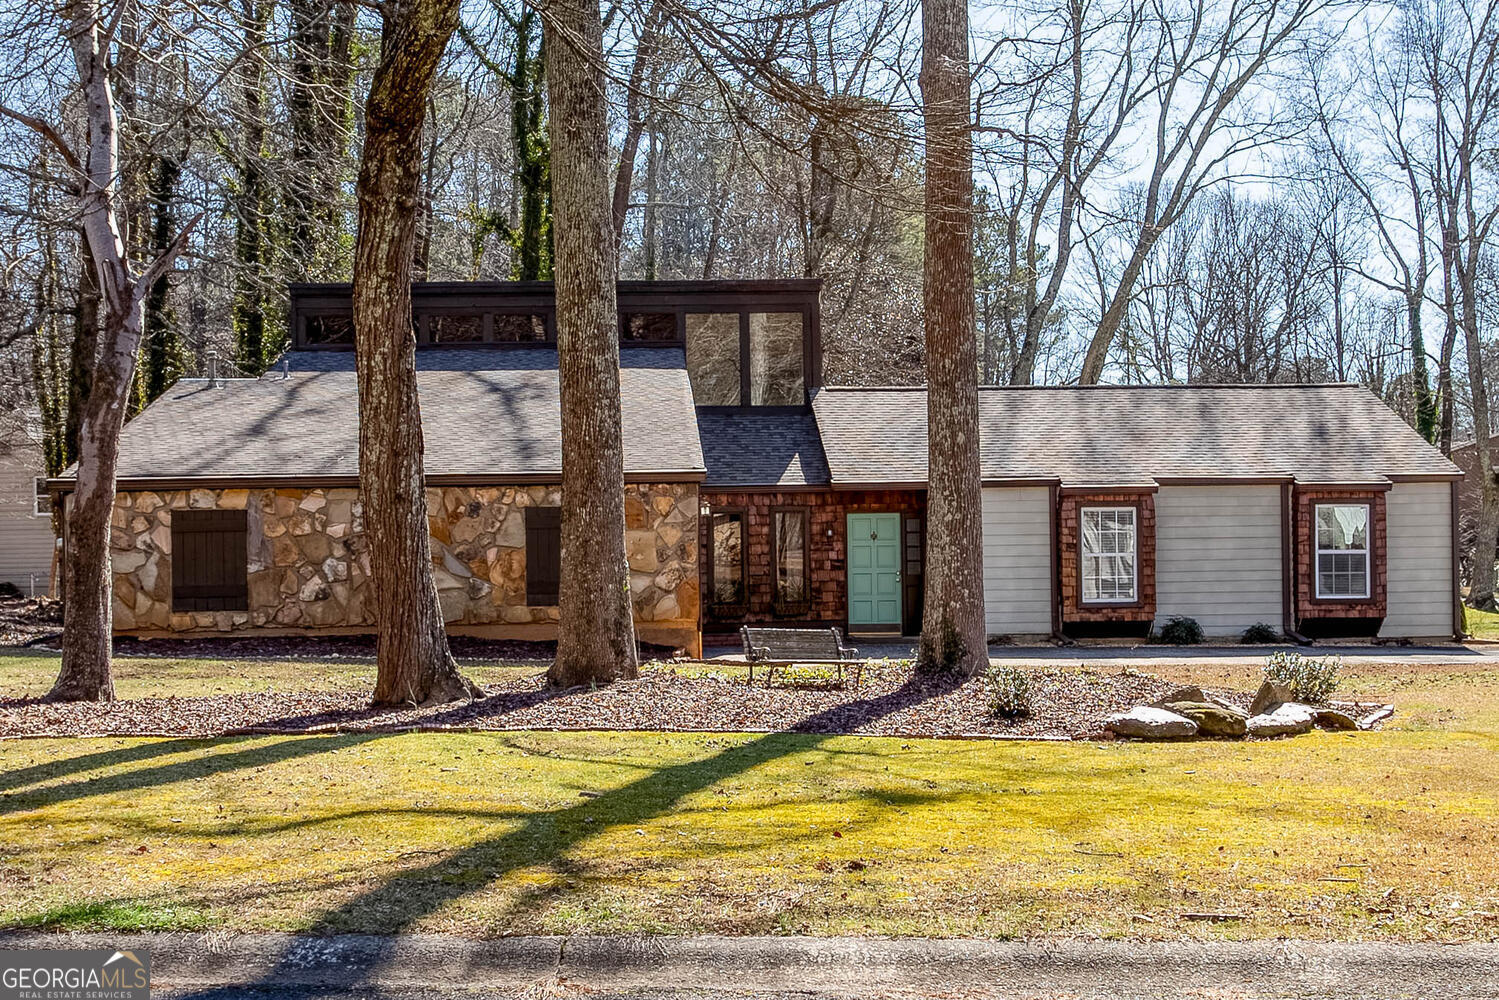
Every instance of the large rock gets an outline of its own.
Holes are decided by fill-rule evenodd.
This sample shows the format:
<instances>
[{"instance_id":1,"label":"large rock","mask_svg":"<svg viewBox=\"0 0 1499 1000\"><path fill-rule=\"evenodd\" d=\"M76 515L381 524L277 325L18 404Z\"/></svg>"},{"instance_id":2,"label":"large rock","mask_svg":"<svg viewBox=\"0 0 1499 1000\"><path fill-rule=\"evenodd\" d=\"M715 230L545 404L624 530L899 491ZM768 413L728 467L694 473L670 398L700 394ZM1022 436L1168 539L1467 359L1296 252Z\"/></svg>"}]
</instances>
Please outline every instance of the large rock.
<instances>
[{"instance_id":1,"label":"large rock","mask_svg":"<svg viewBox=\"0 0 1499 1000\"><path fill-rule=\"evenodd\" d=\"M1157 707L1163 707L1168 704L1175 702L1206 703L1210 701L1208 695L1199 686L1192 685L1177 688L1153 703Z\"/></svg>"},{"instance_id":2,"label":"large rock","mask_svg":"<svg viewBox=\"0 0 1499 1000\"><path fill-rule=\"evenodd\" d=\"M1193 720L1171 711L1151 706L1140 706L1110 716L1105 720L1104 729L1121 736L1145 739L1164 739L1190 737L1197 734L1199 727Z\"/></svg>"},{"instance_id":3,"label":"large rock","mask_svg":"<svg viewBox=\"0 0 1499 1000\"><path fill-rule=\"evenodd\" d=\"M1182 701L1168 703L1162 708L1192 720L1203 735L1223 737L1243 737L1246 732L1247 715L1238 709L1207 702L1192 702Z\"/></svg>"},{"instance_id":4,"label":"large rock","mask_svg":"<svg viewBox=\"0 0 1499 1000\"><path fill-rule=\"evenodd\" d=\"M1276 706L1294 701L1289 686L1267 678L1263 681L1250 706L1250 716L1257 716L1272 712Z\"/></svg>"},{"instance_id":5,"label":"large rock","mask_svg":"<svg viewBox=\"0 0 1499 1000\"><path fill-rule=\"evenodd\" d=\"M1310 730L1317 716L1317 711L1307 706L1292 702L1271 705L1269 711L1254 714L1246 721L1247 735L1261 737L1302 734Z\"/></svg>"},{"instance_id":6,"label":"large rock","mask_svg":"<svg viewBox=\"0 0 1499 1000\"><path fill-rule=\"evenodd\" d=\"M1359 728L1357 721L1350 716L1343 712L1332 709L1318 709L1315 720L1317 726L1330 730L1345 731L1354 731Z\"/></svg>"}]
</instances>

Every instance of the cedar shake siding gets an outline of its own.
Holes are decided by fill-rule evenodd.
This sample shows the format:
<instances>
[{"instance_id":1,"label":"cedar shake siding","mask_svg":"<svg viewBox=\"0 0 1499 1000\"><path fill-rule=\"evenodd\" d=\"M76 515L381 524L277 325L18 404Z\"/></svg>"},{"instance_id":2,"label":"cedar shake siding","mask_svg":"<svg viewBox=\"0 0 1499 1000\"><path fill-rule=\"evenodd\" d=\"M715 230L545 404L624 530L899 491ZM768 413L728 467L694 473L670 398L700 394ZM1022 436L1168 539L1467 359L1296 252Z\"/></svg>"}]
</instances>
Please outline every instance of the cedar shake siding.
<instances>
[{"instance_id":1,"label":"cedar shake siding","mask_svg":"<svg viewBox=\"0 0 1499 1000\"><path fill-rule=\"evenodd\" d=\"M1140 635L1148 633L1155 616L1156 594L1155 571L1155 499L1152 491L1119 489L1065 492L1061 495L1058 520L1058 563L1060 574L1061 616L1064 632L1081 636ZM1135 510L1135 595L1131 601L1086 600L1083 595L1082 578L1081 512L1093 508Z\"/></svg>"},{"instance_id":2,"label":"cedar shake siding","mask_svg":"<svg viewBox=\"0 0 1499 1000\"><path fill-rule=\"evenodd\" d=\"M1385 489L1372 487L1316 488L1298 486L1293 490L1294 520L1294 562L1293 583L1298 631L1313 637L1377 634L1386 615L1388 606L1388 567ZM1368 576L1367 596L1342 598L1319 596L1317 588L1316 507L1330 504L1366 505L1369 509Z\"/></svg>"},{"instance_id":3,"label":"cedar shake siding","mask_svg":"<svg viewBox=\"0 0 1499 1000\"><path fill-rule=\"evenodd\" d=\"M925 492L907 490L837 491L822 489L774 491L703 490L700 545L704 555L704 631L712 633L730 633L743 624L776 623L847 627L847 519L852 513L891 513L900 515L902 528L902 629L907 635L919 631L925 509ZM747 522L746 555L747 584L743 601L730 605L716 604L712 599L713 589L710 529L712 512L743 511ZM799 606L782 606L776 595L777 570L772 527L776 511L804 511L808 512L808 600Z\"/></svg>"}]
</instances>

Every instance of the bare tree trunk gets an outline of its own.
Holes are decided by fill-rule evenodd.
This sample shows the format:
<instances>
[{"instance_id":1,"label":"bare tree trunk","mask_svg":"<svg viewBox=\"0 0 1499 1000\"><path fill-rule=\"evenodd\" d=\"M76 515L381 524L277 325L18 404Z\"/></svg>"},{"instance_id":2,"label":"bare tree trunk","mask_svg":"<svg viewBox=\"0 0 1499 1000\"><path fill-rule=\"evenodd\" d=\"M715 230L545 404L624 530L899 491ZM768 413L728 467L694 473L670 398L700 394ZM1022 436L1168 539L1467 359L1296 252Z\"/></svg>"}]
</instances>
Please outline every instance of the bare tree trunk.
<instances>
[{"instance_id":1,"label":"bare tree trunk","mask_svg":"<svg viewBox=\"0 0 1499 1000\"><path fill-rule=\"evenodd\" d=\"M31 127L57 148L79 181L80 217L88 252L84 259L93 261L101 316L96 344L76 344L91 383L77 415L78 473L67 517L66 600L61 670L48 698L52 700L113 700L110 523L115 496L118 440L133 385L148 291L170 268L195 220L139 276L133 273L121 231L119 127L101 11L95 0L68 0L61 12L78 77L78 88L87 122L87 148L80 157L49 124L3 107L3 115Z\"/></svg>"},{"instance_id":2,"label":"bare tree trunk","mask_svg":"<svg viewBox=\"0 0 1499 1000\"><path fill-rule=\"evenodd\" d=\"M380 57L366 106L366 136L357 187L359 228L355 251L353 300L360 413L360 479L365 529L370 545L374 613L378 634L375 704L432 704L478 694L478 689L461 675L449 650L432 573L423 469L423 445L416 377L415 338L411 318L411 281L421 183L423 122L435 70L459 17L456 0L411 0L386 6Z\"/></svg>"},{"instance_id":3,"label":"bare tree trunk","mask_svg":"<svg viewBox=\"0 0 1499 1000\"><path fill-rule=\"evenodd\" d=\"M983 594L974 264L972 227L973 195L967 0L924 0L921 86L926 147L924 289L929 438L928 521L923 625L917 669L926 673L974 674L987 665Z\"/></svg>"},{"instance_id":4,"label":"bare tree trunk","mask_svg":"<svg viewBox=\"0 0 1499 1000\"><path fill-rule=\"evenodd\" d=\"M637 45L626 92L625 129L621 144L621 153L615 176L612 201L612 217L614 237L617 249L622 241L633 183L634 171L640 142L647 120L647 113L642 110L646 74L656 58L657 38L661 16L659 7L653 3L647 13Z\"/></svg>"},{"instance_id":5,"label":"bare tree trunk","mask_svg":"<svg viewBox=\"0 0 1499 1000\"><path fill-rule=\"evenodd\" d=\"M593 0L558 0L547 8L549 37L554 41L546 68L550 100L551 174L554 206L555 280L563 447L559 639L556 659L547 676L551 684L562 687L638 676L638 664L624 538L623 460L613 222L608 179L608 128L599 7Z\"/></svg>"}]
</instances>

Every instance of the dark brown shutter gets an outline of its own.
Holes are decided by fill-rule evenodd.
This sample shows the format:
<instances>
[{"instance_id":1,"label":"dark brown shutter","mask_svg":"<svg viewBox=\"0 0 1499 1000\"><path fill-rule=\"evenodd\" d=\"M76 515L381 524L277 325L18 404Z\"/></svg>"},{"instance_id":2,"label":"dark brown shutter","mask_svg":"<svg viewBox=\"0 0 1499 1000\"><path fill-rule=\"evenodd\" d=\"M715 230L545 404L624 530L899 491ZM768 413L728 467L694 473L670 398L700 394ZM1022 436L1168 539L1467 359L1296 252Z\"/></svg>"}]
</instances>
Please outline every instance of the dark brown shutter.
<instances>
[{"instance_id":1,"label":"dark brown shutter","mask_svg":"<svg viewBox=\"0 0 1499 1000\"><path fill-rule=\"evenodd\" d=\"M526 603L532 606L551 606L557 604L560 572L560 507L524 507L526 542Z\"/></svg>"},{"instance_id":2,"label":"dark brown shutter","mask_svg":"<svg viewBox=\"0 0 1499 1000\"><path fill-rule=\"evenodd\" d=\"M248 608L247 552L247 518L244 510L176 510L171 514L173 611L242 611Z\"/></svg>"}]
</instances>

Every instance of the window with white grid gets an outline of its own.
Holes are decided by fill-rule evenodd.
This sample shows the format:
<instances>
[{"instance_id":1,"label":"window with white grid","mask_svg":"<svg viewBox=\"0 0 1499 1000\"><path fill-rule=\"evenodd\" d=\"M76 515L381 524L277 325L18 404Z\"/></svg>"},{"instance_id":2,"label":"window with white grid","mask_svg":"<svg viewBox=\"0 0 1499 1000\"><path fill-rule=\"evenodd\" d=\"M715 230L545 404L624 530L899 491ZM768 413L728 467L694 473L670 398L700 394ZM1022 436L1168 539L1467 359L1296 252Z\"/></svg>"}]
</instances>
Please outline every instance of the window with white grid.
<instances>
[{"instance_id":1,"label":"window with white grid","mask_svg":"<svg viewBox=\"0 0 1499 1000\"><path fill-rule=\"evenodd\" d=\"M1367 504L1322 504L1315 507L1317 584L1317 597L1325 599L1360 599L1369 597L1369 531L1370 509Z\"/></svg>"},{"instance_id":2,"label":"window with white grid","mask_svg":"<svg viewBox=\"0 0 1499 1000\"><path fill-rule=\"evenodd\" d=\"M1137 509L1133 507L1088 507L1080 510L1082 599L1085 603L1131 603L1137 599Z\"/></svg>"}]
</instances>

